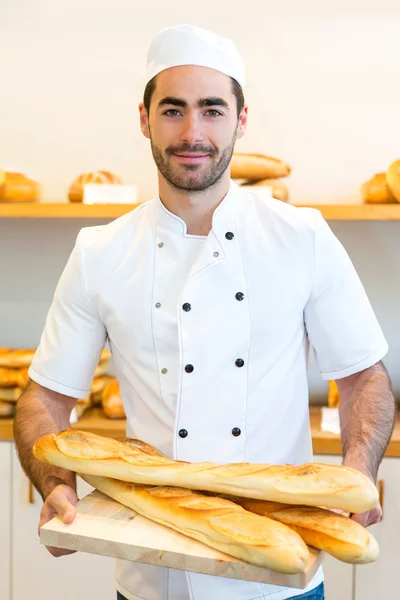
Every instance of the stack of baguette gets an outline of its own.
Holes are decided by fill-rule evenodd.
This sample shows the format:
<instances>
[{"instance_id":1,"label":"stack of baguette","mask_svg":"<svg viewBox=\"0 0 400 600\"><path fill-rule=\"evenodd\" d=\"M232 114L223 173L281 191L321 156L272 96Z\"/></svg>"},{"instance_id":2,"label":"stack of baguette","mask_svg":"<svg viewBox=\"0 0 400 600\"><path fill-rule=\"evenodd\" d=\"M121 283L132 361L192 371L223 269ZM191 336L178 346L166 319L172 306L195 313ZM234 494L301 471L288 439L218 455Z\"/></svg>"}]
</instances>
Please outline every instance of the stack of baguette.
<instances>
[{"instance_id":1,"label":"stack of baguette","mask_svg":"<svg viewBox=\"0 0 400 600\"><path fill-rule=\"evenodd\" d=\"M361 190L362 197L365 203L374 204L380 204L400 202L400 160L397 160L389 166L386 172L381 172L376 174L362 185Z\"/></svg>"},{"instance_id":2,"label":"stack of baguette","mask_svg":"<svg viewBox=\"0 0 400 600\"><path fill-rule=\"evenodd\" d=\"M231 178L238 181L236 182L244 186L267 187L271 188L272 197L287 202L289 199L289 194L287 186L282 182L282 178L287 177L291 171L291 167L285 162L277 158L259 154L234 153L231 162Z\"/></svg>"},{"instance_id":3,"label":"stack of baguette","mask_svg":"<svg viewBox=\"0 0 400 600\"><path fill-rule=\"evenodd\" d=\"M29 381L28 371L36 351L35 349L13 349L0 347L0 417L10 417L14 416L16 403ZM108 381L114 378L107 378L106 374L110 367L110 352L104 349L95 372L95 377L93 385L101 379L104 387ZM87 407L88 401L90 407L90 402L86 399L79 399L77 405L77 411L78 415L82 414Z\"/></svg>"},{"instance_id":4,"label":"stack of baguette","mask_svg":"<svg viewBox=\"0 0 400 600\"><path fill-rule=\"evenodd\" d=\"M122 401L118 382L115 377L108 375L102 375L94 379L92 385L90 393L87 398L78 399L76 406L76 412L79 419L89 408L98 407L102 407L105 417L112 419L117 419L126 418L126 416Z\"/></svg>"},{"instance_id":5,"label":"stack of baguette","mask_svg":"<svg viewBox=\"0 0 400 600\"><path fill-rule=\"evenodd\" d=\"M146 517L235 557L253 564L285 573L298 573L303 571L309 559L308 544L324 550L340 560L352 563L367 563L377 559L379 552L378 545L372 536L354 521L328 509L338 509L351 512L362 512L373 508L378 501L378 492L373 482L359 472L349 468L321 464L289 465L189 463L169 459L142 441L128 439L114 440L79 431L68 430L38 438L33 450L34 456L39 460L74 471L95 488Z\"/></svg>"}]
</instances>

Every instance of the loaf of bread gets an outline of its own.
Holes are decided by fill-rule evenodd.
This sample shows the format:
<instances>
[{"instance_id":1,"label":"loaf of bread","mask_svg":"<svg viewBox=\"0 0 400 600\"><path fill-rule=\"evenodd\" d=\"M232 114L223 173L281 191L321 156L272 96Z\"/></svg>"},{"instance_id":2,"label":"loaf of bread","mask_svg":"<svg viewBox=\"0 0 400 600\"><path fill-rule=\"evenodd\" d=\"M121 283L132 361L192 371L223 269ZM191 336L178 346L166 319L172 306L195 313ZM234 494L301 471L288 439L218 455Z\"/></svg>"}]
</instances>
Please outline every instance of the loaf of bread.
<instances>
[{"instance_id":1,"label":"loaf of bread","mask_svg":"<svg viewBox=\"0 0 400 600\"><path fill-rule=\"evenodd\" d=\"M278 178L288 176L291 171L290 166L285 162L277 158L266 156L261 154L233 153L230 166L230 175L232 179L242 179L250 181L258 181L269 178Z\"/></svg>"},{"instance_id":2,"label":"loaf of bread","mask_svg":"<svg viewBox=\"0 0 400 600\"><path fill-rule=\"evenodd\" d=\"M102 394L102 404L105 415L109 418L125 418L126 416L122 400L120 395L120 391L118 382L119 381L115 380L104 387Z\"/></svg>"},{"instance_id":3,"label":"loaf of bread","mask_svg":"<svg viewBox=\"0 0 400 600\"><path fill-rule=\"evenodd\" d=\"M20 173L8 172L4 172L3 183L0 183L0 202L36 202L40 200L41 191L41 187L39 183L31 179Z\"/></svg>"},{"instance_id":4,"label":"loaf of bread","mask_svg":"<svg viewBox=\"0 0 400 600\"><path fill-rule=\"evenodd\" d=\"M2 348L2 350L0 353L0 367L7 368L18 368L29 367L32 361L35 354L36 350L32 349L10 349Z\"/></svg>"},{"instance_id":5,"label":"loaf of bread","mask_svg":"<svg viewBox=\"0 0 400 600\"><path fill-rule=\"evenodd\" d=\"M3 388L18 387L21 380L20 373L19 369L12 369L4 368L0 367L0 387Z\"/></svg>"},{"instance_id":6,"label":"loaf of bread","mask_svg":"<svg viewBox=\"0 0 400 600\"><path fill-rule=\"evenodd\" d=\"M309 558L309 550L298 534L289 528L276 521L250 513L238 505L222 498L205 496L187 489L176 487L163 487L141 486L105 477L89 475L80 475L87 483L124 505L134 510L141 515L239 559L258 566L289 574L303 572Z\"/></svg>"},{"instance_id":7,"label":"loaf of bread","mask_svg":"<svg viewBox=\"0 0 400 600\"><path fill-rule=\"evenodd\" d=\"M386 203L395 203L396 199L391 191L387 181L386 173L379 173L374 175L371 179L364 183L361 188L361 194L365 203L375 204Z\"/></svg>"},{"instance_id":8,"label":"loaf of bread","mask_svg":"<svg viewBox=\"0 0 400 600\"><path fill-rule=\"evenodd\" d=\"M354 564L364 564L375 561L379 555L379 547L375 539L368 531L359 524L345 516L322 508L291 505L280 503L225 495L225 498L240 505L247 511L279 521L296 531L307 545L313 546L330 554L341 561ZM151 445L135 439L126 437L119 440L131 447L136 448L147 454L155 456L164 456Z\"/></svg>"},{"instance_id":9,"label":"loaf of bread","mask_svg":"<svg viewBox=\"0 0 400 600\"><path fill-rule=\"evenodd\" d=\"M400 159L391 164L388 169L386 175L386 179L391 193L396 201L400 203Z\"/></svg>"},{"instance_id":10,"label":"loaf of bread","mask_svg":"<svg viewBox=\"0 0 400 600\"><path fill-rule=\"evenodd\" d=\"M271 194L273 198L286 202L289 200L289 192L287 187L280 179L272 178L253 182L247 181L242 184L243 187L267 187L271 188Z\"/></svg>"},{"instance_id":11,"label":"loaf of bread","mask_svg":"<svg viewBox=\"0 0 400 600\"><path fill-rule=\"evenodd\" d=\"M38 439L34 447L35 457L48 463L80 473L98 475L149 485L161 485L174 486L287 503L336 508L355 513L372 509L378 502L378 492L372 481L358 471L345 467L314 463L297 466L289 465L272 465L245 463L222 464L206 463L185 463L162 457L146 455L140 450L117 441L86 432L71 430L66 430L56 434L49 434Z\"/></svg>"},{"instance_id":12,"label":"loaf of bread","mask_svg":"<svg viewBox=\"0 0 400 600\"><path fill-rule=\"evenodd\" d=\"M3 401L0 400L0 418L10 418L14 416L15 410L15 403Z\"/></svg>"},{"instance_id":13,"label":"loaf of bread","mask_svg":"<svg viewBox=\"0 0 400 600\"><path fill-rule=\"evenodd\" d=\"M101 170L99 171L91 172L79 175L73 182L69 188L68 193L68 197L71 202L82 202L83 198L84 185L88 183L105 184L120 184L122 183L119 177L109 171Z\"/></svg>"},{"instance_id":14,"label":"loaf of bread","mask_svg":"<svg viewBox=\"0 0 400 600\"><path fill-rule=\"evenodd\" d=\"M104 389L107 384L115 381L115 377L108 375L102 375L104 376L97 377L93 380L92 385L90 392L90 398L92 406L99 406L102 404L103 392Z\"/></svg>"}]
</instances>

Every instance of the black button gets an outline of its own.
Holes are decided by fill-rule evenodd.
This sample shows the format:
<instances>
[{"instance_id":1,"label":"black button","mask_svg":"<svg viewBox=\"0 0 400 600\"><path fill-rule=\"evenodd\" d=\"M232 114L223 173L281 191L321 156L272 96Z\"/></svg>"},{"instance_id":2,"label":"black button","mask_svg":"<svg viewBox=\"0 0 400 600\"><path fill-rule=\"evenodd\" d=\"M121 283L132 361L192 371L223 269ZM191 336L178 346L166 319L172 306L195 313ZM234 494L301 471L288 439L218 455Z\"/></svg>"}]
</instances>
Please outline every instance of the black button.
<instances>
[{"instance_id":1,"label":"black button","mask_svg":"<svg viewBox=\"0 0 400 600\"><path fill-rule=\"evenodd\" d=\"M189 312L191 309L191 304L189 303L184 303L182 307L182 308L185 312Z\"/></svg>"},{"instance_id":2,"label":"black button","mask_svg":"<svg viewBox=\"0 0 400 600\"><path fill-rule=\"evenodd\" d=\"M236 360L235 363L237 367L243 367L244 365L244 360L240 358Z\"/></svg>"},{"instance_id":3,"label":"black button","mask_svg":"<svg viewBox=\"0 0 400 600\"><path fill-rule=\"evenodd\" d=\"M179 436L182 438L186 438L188 435L188 431L185 429L181 429L179 432Z\"/></svg>"},{"instance_id":4,"label":"black button","mask_svg":"<svg viewBox=\"0 0 400 600\"><path fill-rule=\"evenodd\" d=\"M241 431L240 428L236 427L232 429L232 435L236 437L240 436L241 435Z\"/></svg>"},{"instance_id":5,"label":"black button","mask_svg":"<svg viewBox=\"0 0 400 600\"><path fill-rule=\"evenodd\" d=\"M231 240L234 238L234 234L231 232L227 232L225 235L226 239Z\"/></svg>"},{"instance_id":6,"label":"black button","mask_svg":"<svg viewBox=\"0 0 400 600\"><path fill-rule=\"evenodd\" d=\"M185 366L185 371L188 373L192 373L194 369L194 366L190 364L189 364Z\"/></svg>"},{"instance_id":7,"label":"black button","mask_svg":"<svg viewBox=\"0 0 400 600\"><path fill-rule=\"evenodd\" d=\"M239 293L236 293L235 297L238 301L242 301L244 298L244 294L241 292L237 292Z\"/></svg>"}]
</instances>

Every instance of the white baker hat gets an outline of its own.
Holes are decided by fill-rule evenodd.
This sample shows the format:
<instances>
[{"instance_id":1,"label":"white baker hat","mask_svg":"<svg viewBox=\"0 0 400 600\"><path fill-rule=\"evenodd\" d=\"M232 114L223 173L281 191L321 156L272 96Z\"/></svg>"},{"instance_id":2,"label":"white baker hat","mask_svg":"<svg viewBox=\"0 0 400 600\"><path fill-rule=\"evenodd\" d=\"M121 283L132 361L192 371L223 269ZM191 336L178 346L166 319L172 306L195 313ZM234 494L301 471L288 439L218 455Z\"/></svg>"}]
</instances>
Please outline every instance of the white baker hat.
<instances>
[{"instance_id":1,"label":"white baker hat","mask_svg":"<svg viewBox=\"0 0 400 600\"><path fill-rule=\"evenodd\" d=\"M221 72L233 78L244 88L245 82L245 69L243 60L232 40L220 36L210 31L190 25L186 24L167 28L161 31L155 36L150 45L147 56L147 82L164 70L175 66L194 65L207 67Z\"/></svg>"}]
</instances>

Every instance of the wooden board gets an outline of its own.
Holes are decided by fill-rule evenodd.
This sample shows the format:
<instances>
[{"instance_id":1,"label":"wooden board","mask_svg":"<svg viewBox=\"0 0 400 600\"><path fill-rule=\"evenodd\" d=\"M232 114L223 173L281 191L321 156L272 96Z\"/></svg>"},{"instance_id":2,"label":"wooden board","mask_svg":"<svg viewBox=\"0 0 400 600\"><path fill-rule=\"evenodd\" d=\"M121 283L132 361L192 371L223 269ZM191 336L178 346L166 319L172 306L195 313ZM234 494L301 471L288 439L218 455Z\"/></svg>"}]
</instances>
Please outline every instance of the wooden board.
<instances>
[{"instance_id":1,"label":"wooden board","mask_svg":"<svg viewBox=\"0 0 400 600\"><path fill-rule=\"evenodd\" d=\"M77 503L77 515L73 523L65 525L57 516L41 528L40 535L41 543L46 545L113 557L131 561L224 577L297 588L305 588L321 564L321 552L310 547L310 560L304 572L296 575L288 575L255 566L227 555L170 529L146 519L100 492L95 490Z\"/></svg>"}]
</instances>

